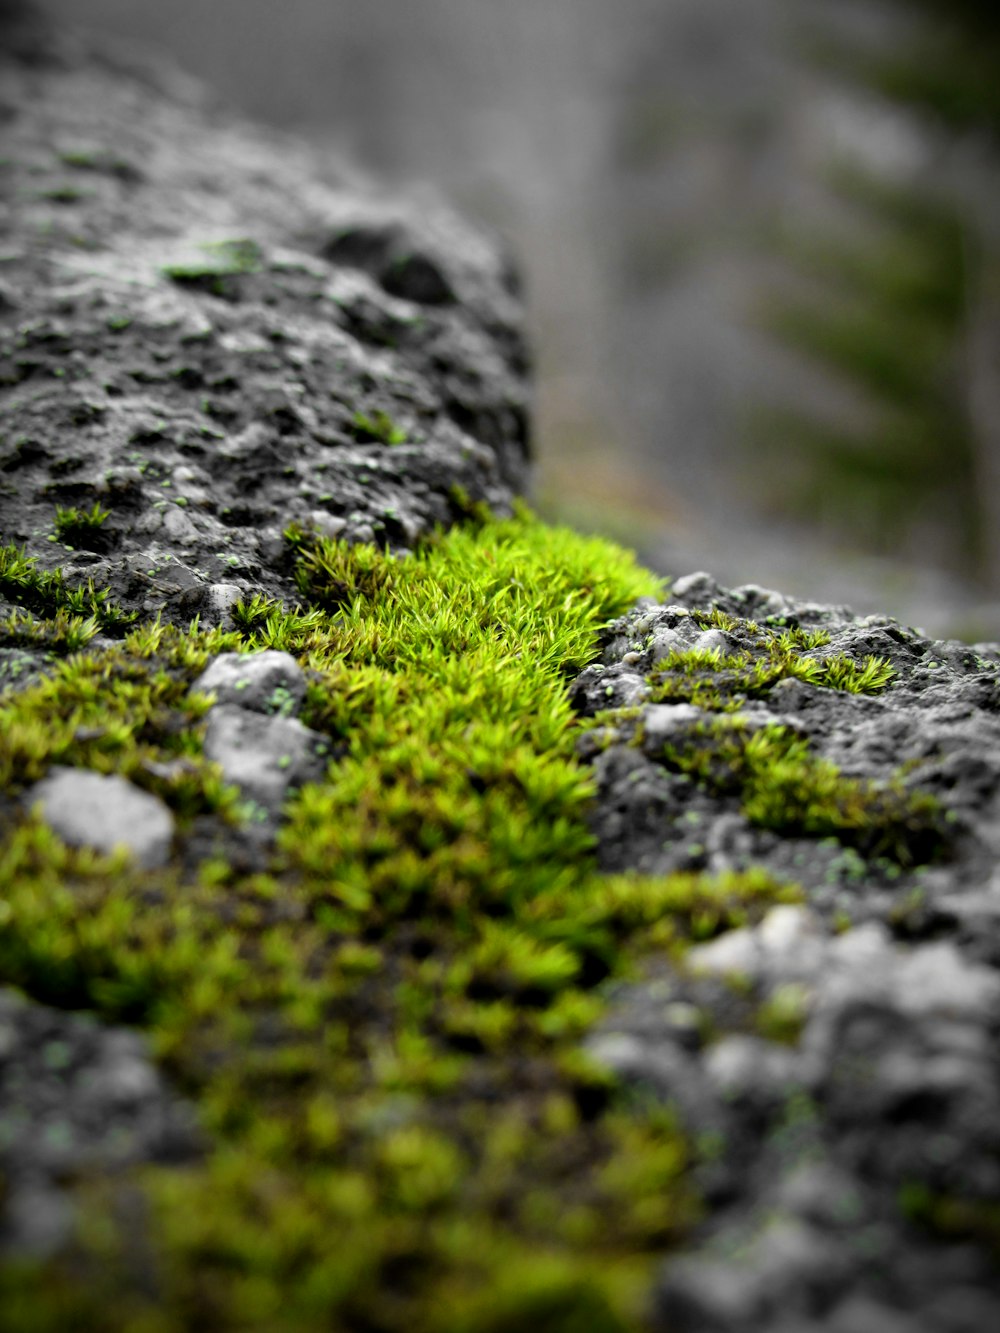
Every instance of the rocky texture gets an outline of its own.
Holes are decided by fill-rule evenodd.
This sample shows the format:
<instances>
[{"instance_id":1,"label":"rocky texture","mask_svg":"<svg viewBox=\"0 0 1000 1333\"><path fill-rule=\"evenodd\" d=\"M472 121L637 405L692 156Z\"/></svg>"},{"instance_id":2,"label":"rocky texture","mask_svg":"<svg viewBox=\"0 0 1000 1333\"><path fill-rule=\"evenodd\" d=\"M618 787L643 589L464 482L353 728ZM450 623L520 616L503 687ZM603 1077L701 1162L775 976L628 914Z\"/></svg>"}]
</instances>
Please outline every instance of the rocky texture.
<instances>
[{"instance_id":1,"label":"rocky texture","mask_svg":"<svg viewBox=\"0 0 1000 1333\"><path fill-rule=\"evenodd\" d=\"M165 865L169 860L175 824L172 813L163 802L120 777L56 766L47 777L27 790L22 799L27 808L34 811L71 847L88 847L105 855L124 848L141 866L149 869Z\"/></svg>"},{"instance_id":2,"label":"rocky texture","mask_svg":"<svg viewBox=\"0 0 1000 1333\"><path fill-rule=\"evenodd\" d=\"M306 726L297 718L310 676L285 652L235 653L156 656L153 618L246 629L252 594L297 600L284 524L405 547L482 498L504 513L525 473L523 359L509 274L492 249L447 217L411 213L346 183L319 184L306 151L245 129L161 67L98 61L28 34L7 81L9 207L0 301L3 336L0 525L67 588L108 585L117 613L92 593L99 626L70 625L44 589L5 575L0 680L18 687L99 630L90 667L61 675L60 713L45 732L29 708L17 726L18 765L35 780L33 742L85 765L91 745L174 802L183 826L169 868L123 881L89 880L82 859L46 862L8 791L0 801L4 850L50 894L40 920L30 897L3 961L60 1003L135 1004L146 1020L160 998L150 956L159 947L173 967L204 966L193 919L213 942L212 984L170 1038L190 1046L195 1083L222 1072L208 1100L222 1139L248 1108L225 1083L227 1058L203 1028L249 968L248 1011L225 1015L252 1065L244 1088L306 1102L307 1194L291 1193L282 1259L298 1288L299 1238L328 1182L345 1209L368 1194L356 1153L391 1144L435 1208L439 1183L504 1114L499 1073L471 1072L485 1115L459 1152L392 1135L417 1108L405 1080L452 1078L425 1036L442 1017L408 981L425 962L431 990L452 974L434 953L454 914L476 917L462 870L425 885L425 861L453 850L479 875L483 856L463 822L517 781L482 761L441 823L438 757L402 751L415 793L367 780L341 792L365 807L346 829L349 856L320 828L306 897L271 856L271 836L290 788L316 778L373 721L366 700L418 716L421 702L386 689L393 662L343 668L352 630L339 593L297 621L300 660L311 660L310 627L323 634L325 684ZM996 1263L1000 1102L996 852L1000 777L1000 648L933 642L896 624L693 576L673 584L670 604L643 603L610 629L601 660L571 685L597 787L592 824L603 869L719 874L764 868L802 897L688 952L660 950L636 979L612 988L608 1013L586 1047L643 1106L674 1107L695 1145L704 1227L656 1276L650 1320L673 1333L959 1333L1000 1323ZM0 1155L5 1243L35 1257L60 1248L68 1230L64 1181L193 1150L189 1121L133 1035L5 994L0 999ZM559 946L506 956L501 914L468 953L481 972L447 1001L501 1002L449 1014L466 1052L507 1020L506 966L525 969L514 994L547 1022ZM81 827L78 792L126 789L164 808L122 778L58 767L25 793L69 839L100 846L135 841L143 820ZM392 937L374 911L370 936L347 934L385 855L398 856L384 896L440 892L439 920L414 903ZM245 833L223 795L206 787L202 751L260 807L262 839ZM79 719L97 688L142 713L137 736ZM246 1193L252 1214L271 1187L275 1121L264 1122ZM388 1244L377 1255L389 1289L434 1265ZM530 590L506 575L481 614L487 627ZM299 1089L314 1067L346 1078L336 1106ZM365 1133L345 1143L349 1175L320 1177L337 1148L341 1110ZM544 1133L573 1136L576 1112L558 1099L537 1114ZM43 916L81 902L68 955ZM400 1328L405 1307L362 1309L354 1326ZM417 1005L397 1061L388 1006ZM146 648L122 652L123 611L146 623ZM208 1234L201 1260L232 1266L228 1236ZM516 1076L545 1090L549 1076L533 1053ZM255 971L283 966L280 988L254 993ZM390 1092L357 1111L373 1073ZM449 625L446 651L461 661L462 628ZM360 556L351 572L358 597L371 570ZM704 937L732 918L704 909ZM562 806L536 777L554 826ZM516 1326L541 1327L534 1304ZM378 577L405 579L405 560Z\"/></svg>"},{"instance_id":3,"label":"rocky texture","mask_svg":"<svg viewBox=\"0 0 1000 1333\"><path fill-rule=\"evenodd\" d=\"M1000 1181L1000 991L996 857L1000 814L1000 651L994 646L932 641L883 617L854 618L846 609L806 604L754 587L726 591L705 574L676 581L668 605L644 604L609 629L601 662L582 673L572 689L580 710L603 716L581 745L594 762L598 791L592 824L608 869L729 871L760 866L801 887L808 905L775 907L759 926L733 931L619 989L590 1051L632 1085L675 1106L693 1131L709 1137L702 1172L712 1208L699 1245L665 1267L657 1290L657 1313L664 1329L702 1333L840 1332L968 1333L1000 1322L1000 1288L995 1259ZM777 814L761 804L727 739L780 728L818 762L830 761L849 782L862 782L876 817L892 799L909 835L891 854L874 831L846 821L812 829L789 784ZM892 668L891 679L870 696L816 683L840 656L862 669L873 655ZM791 634L787 660L801 676L753 674L754 666L774 662ZM719 755L694 767L715 745Z\"/></svg>"},{"instance_id":4,"label":"rocky texture","mask_svg":"<svg viewBox=\"0 0 1000 1333\"><path fill-rule=\"evenodd\" d=\"M0 1250L6 1256L51 1253L67 1240L74 1217L63 1187L75 1179L97 1171L104 1173L145 1161L179 1162L199 1152L200 1140L190 1108L168 1088L139 1035L125 1029L102 1027L89 1018L30 1002L12 989L0 989Z\"/></svg>"},{"instance_id":5,"label":"rocky texture","mask_svg":"<svg viewBox=\"0 0 1000 1333\"><path fill-rule=\"evenodd\" d=\"M267 650L256 653L225 653L214 659L194 684L193 692L213 694L216 702L209 711L204 743L205 757L220 765L224 779L238 787L244 796L260 807L260 822L270 828L290 790L322 776L330 746L324 736L304 726L294 715L300 710L306 691L306 675L289 653Z\"/></svg>"},{"instance_id":6,"label":"rocky texture","mask_svg":"<svg viewBox=\"0 0 1000 1333\"><path fill-rule=\"evenodd\" d=\"M0 284L0 402L6 423L0 451L0 527L7 542L26 543L43 567L107 587L124 608L186 621L197 613L217 622L237 594L295 595L282 554L281 530L293 522L328 533L405 547L482 499L502 513L525 480L527 446L525 356L511 274L494 246L444 210L386 199L302 146L248 127L214 105L202 89L151 60L88 52L73 39L48 39L3 64L4 236Z\"/></svg>"},{"instance_id":7,"label":"rocky texture","mask_svg":"<svg viewBox=\"0 0 1000 1333\"><path fill-rule=\"evenodd\" d=\"M324 738L304 726L295 718L268 717L231 705L219 705L211 710L205 738L204 752L207 758L220 765L225 779L240 788L243 794L268 810L276 811L291 787L321 776L324 765L317 748L325 746Z\"/></svg>"},{"instance_id":8,"label":"rocky texture","mask_svg":"<svg viewBox=\"0 0 1000 1333\"><path fill-rule=\"evenodd\" d=\"M214 695L216 704L230 704L261 713L287 715L297 712L305 696L306 680L301 668L290 654L272 650L249 654L228 653L217 656L193 684L193 690Z\"/></svg>"}]
</instances>

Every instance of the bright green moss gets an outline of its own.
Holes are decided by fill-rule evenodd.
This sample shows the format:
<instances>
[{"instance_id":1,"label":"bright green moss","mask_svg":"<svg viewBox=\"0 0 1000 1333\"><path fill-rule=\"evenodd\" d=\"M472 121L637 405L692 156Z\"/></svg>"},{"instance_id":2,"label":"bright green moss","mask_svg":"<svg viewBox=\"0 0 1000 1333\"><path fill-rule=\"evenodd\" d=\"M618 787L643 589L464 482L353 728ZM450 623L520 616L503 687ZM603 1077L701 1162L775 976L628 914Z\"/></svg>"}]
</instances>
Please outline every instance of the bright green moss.
<instances>
[{"instance_id":1,"label":"bright green moss","mask_svg":"<svg viewBox=\"0 0 1000 1333\"><path fill-rule=\"evenodd\" d=\"M75 545L83 545L99 531L110 515L110 511L103 508L97 500L91 508L84 510L77 507L57 507L54 526L59 540Z\"/></svg>"},{"instance_id":2,"label":"bright green moss","mask_svg":"<svg viewBox=\"0 0 1000 1333\"><path fill-rule=\"evenodd\" d=\"M674 950L750 919L794 892L762 874L652 879L597 874L586 818L592 779L573 757L577 728L564 683L594 656L597 628L658 585L613 546L522 519L487 523L452 531L405 559L291 532L305 608L288 611L260 596L235 609L236 634L143 625L112 650L63 662L50 679L7 698L0 715L3 790L17 792L57 762L119 772L163 797L178 814L182 841L207 816L219 832L217 849L158 873L65 848L40 824L13 819L0 844L0 977L45 1000L144 1025L170 1076L195 1100L211 1146L203 1162L133 1173L143 1208L122 1227L115 1180L82 1191L80 1252L72 1263L5 1270L0 1297L38 1332L116 1328L172 1333L203 1328L282 1333L328 1328L429 1333L620 1333L639 1327L651 1258L682 1236L699 1214L689 1170L694 1149L668 1112L623 1101L612 1080L583 1057L579 1042L603 1010L597 985L652 947ZM312 673L302 719L328 738L329 774L294 797L265 869L240 870L236 838L249 812L201 756L199 723L207 702L188 691L211 654L240 647L289 649Z\"/></svg>"},{"instance_id":3,"label":"bright green moss","mask_svg":"<svg viewBox=\"0 0 1000 1333\"><path fill-rule=\"evenodd\" d=\"M392 446L405 443L407 439L406 432L394 422L392 418L383 410L376 410L370 416L359 411L354 413L351 424L351 432L357 441L363 443L380 443Z\"/></svg>"},{"instance_id":4,"label":"bright green moss","mask_svg":"<svg viewBox=\"0 0 1000 1333\"><path fill-rule=\"evenodd\" d=\"M755 730L737 718L721 717L693 728L688 745L665 747L666 762L722 794L738 795L744 815L754 824L783 833L816 837L834 837L844 844L903 865L930 859L945 843L942 811L932 796L909 792L899 780L882 784L843 777L835 764L812 753L810 743L785 726L769 725Z\"/></svg>"},{"instance_id":5,"label":"bright green moss","mask_svg":"<svg viewBox=\"0 0 1000 1333\"><path fill-rule=\"evenodd\" d=\"M806 657L803 652L821 647L830 638L824 631L782 630L761 631L759 626L717 613L715 617L700 617L707 627L733 630L738 627L760 636L752 649L724 655L719 649L673 650L659 665L651 677L653 702L689 702L710 711L736 711L747 699L763 697L783 679L797 679L812 685L862 694L878 694L890 684L896 673L887 659L869 655L860 665L845 655Z\"/></svg>"},{"instance_id":6,"label":"bright green moss","mask_svg":"<svg viewBox=\"0 0 1000 1333\"><path fill-rule=\"evenodd\" d=\"M95 617L101 627L114 630L129 624L135 619L134 613L125 612L112 602L107 591L96 589L92 580L77 587L67 586L60 570L42 571L38 569L35 559L26 555L23 549L12 544L0 547L0 593L11 601L39 615L50 616L61 610L72 616Z\"/></svg>"}]
</instances>

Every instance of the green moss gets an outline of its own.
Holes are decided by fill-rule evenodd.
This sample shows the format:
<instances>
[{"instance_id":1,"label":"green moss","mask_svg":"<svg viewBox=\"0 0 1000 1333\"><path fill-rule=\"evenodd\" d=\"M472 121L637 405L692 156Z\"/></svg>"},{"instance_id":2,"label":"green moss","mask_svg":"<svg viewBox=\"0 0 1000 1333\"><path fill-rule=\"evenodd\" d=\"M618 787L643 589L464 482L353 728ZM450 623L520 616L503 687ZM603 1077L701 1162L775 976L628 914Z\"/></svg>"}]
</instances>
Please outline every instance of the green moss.
<instances>
[{"instance_id":1,"label":"green moss","mask_svg":"<svg viewBox=\"0 0 1000 1333\"><path fill-rule=\"evenodd\" d=\"M808 1017L810 996L807 988L797 983L787 983L776 988L772 995L760 1005L756 1017L756 1029L759 1035L769 1040L789 1045L797 1045Z\"/></svg>"},{"instance_id":2,"label":"green moss","mask_svg":"<svg viewBox=\"0 0 1000 1333\"><path fill-rule=\"evenodd\" d=\"M264 264L264 254L257 242L248 238L237 238L214 242L205 242L198 247L204 256L162 266L162 274L178 285L203 290L220 297L231 298L239 293L239 280L248 275L260 272Z\"/></svg>"},{"instance_id":3,"label":"green moss","mask_svg":"<svg viewBox=\"0 0 1000 1333\"><path fill-rule=\"evenodd\" d=\"M363 443L382 443L390 446L405 443L407 439L407 433L394 422L392 418L383 410L378 410L369 415L359 411L354 413L351 425L351 432L357 441Z\"/></svg>"},{"instance_id":4,"label":"green moss","mask_svg":"<svg viewBox=\"0 0 1000 1333\"><path fill-rule=\"evenodd\" d=\"M966 1199L933 1191L924 1182L912 1181L901 1187L899 1194L899 1207L906 1217L933 1236L953 1243L971 1241L985 1247L995 1256L1000 1256L1000 1207L995 1202L984 1199Z\"/></svg>"},{"instance_id":5,"label":"green moss","mask_svg":"<svg viewBox=\"0 0 1000 1333\"><path fill-rule=\"evenodd\" d=\"M54 527L59 540L70 545L91 549L100 542L103 536L101 530L110 513L96 500L90 509L84 510L77 507L57 507Z\"/></svg>"},{"instance_id":6,"label":"green moss","mask_svg":"<svg viewBox=\"0 0 1000 1333\"><path fill-rule=\"evenodd\" d=\"M136 614L122 610L113 603L107 590L98 590L91 579L84 585L73 587L67 585L60 570L44 571L38 569L36 560L26 555L24 549L11 544L0 547L0 593L12 602L40 615L49 616L62 611L71 616L94 617L101 627L112 631L121 629L134 621Z\"/></svg>"},{"instance_id":7,"label":"green moss","mask_svg":"<svg viewBox=\"0 0 1000 1333\"><path fill-rule=\"evenodd\" d=\"M755 730L737 718L721 717L693 728L686 746L665 746L667 764L696 778L719 793L738 797L744 814L753 824L785 834L836 838L842 843L904 866L932 858L947 842L940 804L928 795L909 792L898 778L883 784L846 778L833 763L813 754L810 743L786 726L770 725Z\"/></svg>"},{"instance_id":8,"label":"green moss","mask_svg":"<svg viewBox=\"0 0 1000 1333\"><path fill-rule=\"evenodd\" d=\"M861 665L845 655L810 657L803 655L800 645L822 646L822 631L807 636L800 631L765 631L752 649L725 655L720 649L673 650L650 677L653 702L690 702L709 711L735 711L749 699L764 697L780 681L794 678L815 686L836 689L851 693L876 694L889 686L896 673L887 659L869 655Z\"/></svg>"},{"instance_id":9,"label":"green moss","mask_svg":"<svg viewBox=\"0 0 1000 1333\"><path fill-rule=\"evenodd\" d=\"M298 1331L321 1327L427 1333L598 1330L619 1333L639 1327L652 1258L686 1232L700 1212L689 1169L696 1152L669 1112L621 1102L612 1079L581 1055L580 1040L603 1010L598 985L653 947L679 950L795 894L763 874L650 878L598 874L586 821L593 783L573 754L577 728L564 683L594 656L599 627L658 585L614 547L531 521L479 521L403 557L290 531L303 606L290 611L261 596L235 608L235 633L145 624L108 652L72 658L0 706L0 784L15 794L56 762L118 772L166 799L178 816L181 842L209 817L219 842L198 861L155 872L68 848L28 816L13 819L0 842L0 979L45 1000L144 1025L169 1075L196 1103L211 1146L203 1162L138 1170L124 1181L142 1205L120 1224L122 1181L80 1188L80 1245L72 1260L4 1270L0 1297L37 1330L114 1328ZM200 720L208 703L189 688L214 652L269 647L288 649L311 671L302 720L327 737L329 773L291 799L281 835L263 870L240 870L239 825L253 815L201 755ZM52 602L84 595L15 565ZM95 617L109 613L108 598L89 589Z\"/></svg>"}]
</instances>

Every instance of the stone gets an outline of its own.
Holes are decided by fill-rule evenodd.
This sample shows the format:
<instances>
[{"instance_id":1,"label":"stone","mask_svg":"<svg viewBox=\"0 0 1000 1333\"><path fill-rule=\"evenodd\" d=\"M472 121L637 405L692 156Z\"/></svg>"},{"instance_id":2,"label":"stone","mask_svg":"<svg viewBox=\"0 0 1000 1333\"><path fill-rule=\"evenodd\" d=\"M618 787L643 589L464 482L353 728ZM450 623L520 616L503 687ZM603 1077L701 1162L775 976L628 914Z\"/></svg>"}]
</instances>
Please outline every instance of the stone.
<instances>
[{"instance_id":1,"label":"stone","mask_svg":"<svg viewBox=\"0 0 1000 1333\"><path fill-rule=\"evenodd\" d=\"M325 738L302 725L297 719L277 715L269 716L225 703L210 709L204 745L205 757L220 764L225 780L239 787L243 795L273 814L277 812L292 788L322 776L325 766L319 751L325 744Z\"/></svg>"},{"instance_id":2,"label":"stone","mask_svg":"<svg viewBox=\"0 0 1000 1333\"><path fill-rule=\"evenodd\" d=\"M65 559L60 546L47 542L55 503L101 504L112 513L102 532L113 541L105 582L119 604L186 626L192 617L190 590L168 585L162 555L194 568L203 587L236 582L292 605L298 596L289 560L259 560L259 535L267 527L307 526L319 512L325 532L400 549L463 517L456 492L508 515L529 474L528 385L522 304L510 281L510 262L494 242L439 202L390 197L322 149L272 137L231 115L221 120L203 91L154 59L111 61L82 37L52 38L53 58L2 48L3 105L18 109L4 124L5 198L9 203L0 356L7 370L4 436L40 443L17 454L0 490L0 528L8 541L27 542L44 571ZM22 380L54 386L72 364L64 393L19 393ZM195 153L163 151L168 142L198 145ZM72 438L73 477L60 471ZM41 195L37 163L44 161L50 176ZM67 145L86 145L86 154L70 158ZM129 577L133 556L144 575Z\"/></svg>"},{"instance_id":3,"label":"stone","mask_svg":"<svg viewBox=\"0 0 1000 1333\"><path fill-rule=\"evenodd\" d=\"M88 848L106 855L124 847L139 864L148 869L165 865L169 858L175 830L174 816L162 801L117 775L105 775L87 770L54 767L48 776L28 789L21 798L28 809L37 809L41 817L58 836L70 846Z\"/></svg>"},{"instance_id":4,"label":"stone","mask_svg":"<svg viewBox=\"0 0 1000 1333\"><path fill-rule=\"evenodd\" d=\"M950 1243L908 1222L899 1200L923 1194L991 1215L1000 1199L1000 956L996 930L1000 907L1000 674L996 647L939 643L883 617L854 617L848 609L805 603L753 584L727 591L704 573L675 581L668 604L643 604L606 627L600 667L587 667L569 689L574 706L584 717L602 713L603 741L578 752L592 767L597 790L591 824L603 868L657 874L688 868L699 845L712 872L767 871L802 894L802 903L747 909L749 920L671 961L651 958L640 978L616 989L587 1051L626 1083L677 1107L681 1080L722 1147L700 1170L711 1209L705 1229L665 1270L657 1289L657 1329L677 1333L820 1333L949 1333L1000 1325L995 1261L975 1231ZM913 792L940 803L926 825L908 813L897 860L835 826L823 835L755 821L736 781L711 785L680 771L671 754L707 743L694 726L714 715L683 701L633 708L671 650L709 646L753 660L766 652L767 636L798 632L830 640L799 651L814 662L844 654L861 669L872 655L885 660L894 674L871 696L795 679L733 695L737 726L785 728L818 760L896 802ZM682 1046L667 1011L689 1005L699 1016L696 1039ZM729 618L725 632L700 629L696 614L715 610Z\"/></svg>"},{"instance_id":5,"label":"stone","mask_svg":"<svg viewBox=\"0 0 1000 1333\"><path fill-rule=\"evenodd\" d=\"M295 659L289 653L272 650L250 653L225 653L215 657L192 685L192 692L215 695L217 705L230 704L259 713L289 716L298 712L304 699L306 688L305 676Z\"/></svg>"},{"instance_id":6,"label":"stone","mask_svg":"<svg viewBox=\"0 0 1000 1333\"><path fill-rule=\"evenodd\" d=\"M200 626L207 628L220 627L224 629L234 628L231 611L236 604L248 598L249 594L246 588L238 584L227 582L219 582L200 587L184 597L182 603L184 611L198 616Z\"/></svg>"},{"instance_id":7,"label":"stone","mask_svg":"<svg viewBox=\"0 0 1000 1333\"><path fill-rule=\"evenodd\" d=\"M192 1108L172 1090L154 1063L144 1037L123 1028L102 1025L89 1015L78 1015L31 1001L10 988L0 988L0 1169L5 1187L0 1200L0 1253L40 1259L57 1252L69 1238L74 1224L74 1205L65 1185L76 1175L146 1162L184 1162L198 1156L204 1148Z\"/></svg>"},{"instance_id":8,"label":"stone","mask_svg":"<svg viewBox=\"0 0 1000 1333\"><path fill-rule=\"evenodd\" d=\"M644 708L641 715L643 734L643 744L645 749L655 749L669 742L677 735L686 733L694 726L706 718L702 710L687 704L651 704Z\"/></svg>"}]
</instances>

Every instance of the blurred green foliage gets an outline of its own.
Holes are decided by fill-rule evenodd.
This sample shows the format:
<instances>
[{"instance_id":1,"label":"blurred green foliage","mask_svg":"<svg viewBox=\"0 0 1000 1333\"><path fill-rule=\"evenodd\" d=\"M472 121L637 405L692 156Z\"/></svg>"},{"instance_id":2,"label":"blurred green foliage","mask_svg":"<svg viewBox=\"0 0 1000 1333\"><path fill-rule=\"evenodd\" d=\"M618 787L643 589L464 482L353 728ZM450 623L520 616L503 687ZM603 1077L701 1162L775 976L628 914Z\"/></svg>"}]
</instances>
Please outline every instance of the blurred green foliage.
<instances>
[{"instance_id":1,"label":"blurred green foliage","mask_svg":"<svg viewBox=\"0 0 1000 1333\"><path fill-rule=\"evenodd\" d=\"M854 409L771 408L755 416L753 436L758 447L796 462L784 491L783 506L873 550L915 553L933 532L939 558L969 576L988 576L987 510L978 484L980 452L985 448L973 421L968 349L972 322L981 304L990 243L976 217L950 185L924 172L892 181L869 166L837 164L827 182L836 205L830 226L783 234L780 242L793 267L793 293L772 301L763 314L767 328L847 390ZM1000 7L975 0L894 0L911 18L892 43L862 45L836 28L812 28L806 48L812 61L847 84L913 110L918 133L933 134L939 146L971 132L990 137L1000 128Z\"/></svg>"}]
</instances>

